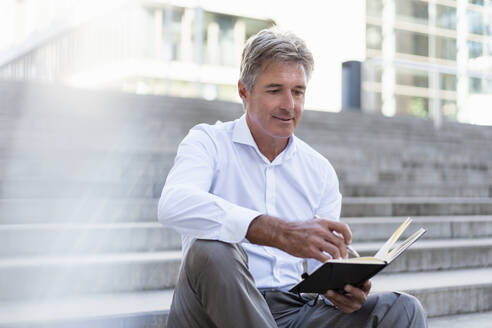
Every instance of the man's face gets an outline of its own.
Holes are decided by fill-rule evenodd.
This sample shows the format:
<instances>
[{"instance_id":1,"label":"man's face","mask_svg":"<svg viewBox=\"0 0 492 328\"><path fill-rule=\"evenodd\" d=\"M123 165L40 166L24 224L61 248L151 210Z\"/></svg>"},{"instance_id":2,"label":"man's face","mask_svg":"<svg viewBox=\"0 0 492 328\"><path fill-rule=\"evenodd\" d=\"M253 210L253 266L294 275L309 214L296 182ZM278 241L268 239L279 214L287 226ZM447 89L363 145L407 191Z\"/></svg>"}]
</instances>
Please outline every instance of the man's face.
<instances>
[{"instance_id":1,"label":"man's face","mask_svg":"<svg viewBox=\"0 0 492 328\"><path fill-rule=\"evenodd\" d=\"M267 142L279 138L286 139L292 134L300 121L302 116L304 104L304 99L306 88L306 77L304 69L301 64L284 62L268 62L263 64L259 71L255 84L251 92L249 92L241 81L239 83L239 93L245 105L248 124L256 142Z\"/></svg>"}]
</instances>

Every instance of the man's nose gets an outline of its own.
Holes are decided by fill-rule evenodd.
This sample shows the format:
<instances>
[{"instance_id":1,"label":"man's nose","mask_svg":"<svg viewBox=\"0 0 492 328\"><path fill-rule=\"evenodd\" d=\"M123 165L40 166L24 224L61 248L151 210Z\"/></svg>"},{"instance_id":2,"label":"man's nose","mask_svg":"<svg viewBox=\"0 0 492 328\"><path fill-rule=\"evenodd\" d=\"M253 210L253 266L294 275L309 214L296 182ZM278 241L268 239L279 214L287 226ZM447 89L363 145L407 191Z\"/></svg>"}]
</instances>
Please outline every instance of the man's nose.
<instances>
[{"instance_id":1,"label":"man's nose","mask_svg":"<svg viewBox=\"0 0 492 328\"><path fill-rule=\"evenodd\" d=\"M286 110L291 111L294 109L295 105L294 97L290 91L288 91L284 93L282 99L281 107Z\"/></svg>"}]
</instances>

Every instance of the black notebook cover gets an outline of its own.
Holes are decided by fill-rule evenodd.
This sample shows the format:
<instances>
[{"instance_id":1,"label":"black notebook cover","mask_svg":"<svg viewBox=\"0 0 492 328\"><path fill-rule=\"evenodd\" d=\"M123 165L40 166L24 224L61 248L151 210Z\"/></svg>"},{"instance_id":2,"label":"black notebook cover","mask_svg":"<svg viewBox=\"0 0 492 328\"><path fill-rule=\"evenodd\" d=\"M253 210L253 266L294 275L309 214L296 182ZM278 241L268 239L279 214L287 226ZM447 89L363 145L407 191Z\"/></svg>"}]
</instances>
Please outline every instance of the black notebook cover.
<instances>
[{"instance_id":1,"label":"black notebook cover","mask_svg":"<svg viewBox=\"0 0 492 328\"><path fill-rule=\"evenodd\" d=\"M328 261L321 266L310 275L293 287L289 292L302 293L316 293L323 294L330 290L342 290L347 283L355 286L360 286L367 280L374 276L385 267L387 266L387 263L383 264L373 263L350 263L332 262Z\"/></svg>"}]
</instances>

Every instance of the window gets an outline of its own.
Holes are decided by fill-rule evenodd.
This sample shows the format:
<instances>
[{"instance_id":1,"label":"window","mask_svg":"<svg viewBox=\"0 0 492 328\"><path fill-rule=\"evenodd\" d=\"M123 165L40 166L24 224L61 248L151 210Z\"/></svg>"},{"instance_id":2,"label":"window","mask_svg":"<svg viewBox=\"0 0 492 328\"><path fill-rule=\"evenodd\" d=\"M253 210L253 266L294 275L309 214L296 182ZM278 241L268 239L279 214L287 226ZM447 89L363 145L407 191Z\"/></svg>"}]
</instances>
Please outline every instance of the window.
<instances>
[{"instance_id":1,"label":"window","mask_svg":"<svg viewBox=\"0 0 492 328\"><path fill-rule=\"evenodd\" d=\"M436 36L436 57L438 58L452 60L456 60L457 50L456 39Z\"/></svg>"},{"instance_id":2,"label":"window","mask_svg":"<svg viewBox=\"0 0 492 328\"><path fill-rule=\"evenodd\" d=\"M477 5L484 6L484 0L469 0L469 3L472 4Z\"/></svg>"},{"instance_id":3,"label":"window","mask_svg":"<svg viewBox=\"0 0 492 328\"><path fill-rule=\"evenodd\" d=\"M468 29L469 33L478 34L482 35L485 31L485 27L483 21L482 13L481 12L473 11L469 10L467 13L468 19Z\"/></svg>"},{"instance_id":4,"label":"window","mask_svg":"<svg viewBox=\"0 0 492 328\"><path fill-rule=\"evenodd\" d=\"M378 50L382 49L382 31L380 26L371 25L367 25L366 30L366 39L367 47L371 49L378 49Z\"/></svg>"},{"instance_id":5,"label":"window","mask_svg":"<svg viewBox=\"0 0 492 328\"><path fill-rule=\"evenodd\" d=\"M367 8L366 6L367 15L369 16L381 18L382 14L383 6L383 0L367 0Z\"/></svg>"},{"instance_id":6,"label":"window","mask_svg":"<svg viewBox=\"0 0 492 328\"><path fill-rule=\"evenodd\" d=\"M442 90L456 91L457 89L457 82L456 75L451 74L441 73L440 76L440 86Z\"/></svg>"},{"instance_id":7,"label":"window","mask_svg":"<svg viewBox=\"0 0 492 328\"><path fill-rule=\"evenodd\" d=\"M400 53L410 54L424 56L429 56L428 45L428 36L422 33L412 32L400 30L395 30L396 47L396 51Z\"/></svg>"},{"instance_id":8,"label":"window","mask_svg":"<svg viewBox=\"0 0 492 328\"><path fill-rule=\"evenodd\" d=\"M437 27L449 29L456 30L457 26L457 15L456 8L439 5L436 6L437 12L436 23Z\"/></svg>"},{"instance_id":9,"label":"window","mask_svg":"<svg viewBox=\"0 0 492 328\"><path fill-rule=\"evenodd\" d=\"M414 23L427 24L428 20L428 6L427 2L416 0L396 0L395 3L396 16L404 20L409 21Z\"/></svg>"},{"instance_id":10,"label":"window","mask_svg":"<svg viewBox=\"0 0 492 328\"><path fill-rule=\"evenodd\" d=\"M216 14L216 21L219 27L219 38L220 60L221 58L220 64L226 66L231 66L235 64L234 37L234 26L237 18L229 15Z\"/></svg>"},{"instance_id":11,"label":"window","mask_svg":"<svg viewBox=\"0 0 492 328\"><path fill-rule=\"evenodd\" d=\"M480 42L472 41L468 41L468 54L470 59L474 58L481 57L483 53L483 44Z\"/></svg>"},{"instance_id":12,"label":"window","mask_svg":"<svg viewBox=\"0 0 492 328\"><path fill-rule=\"evenodd\" d=\"M395 97L396 103L397 112L401 114L408 114L420 117L424 117L424 118L428 117L429 113L429 99L424 97L412 96L406 96L398 95Z\"/></svg>"},{"instance_id":13,"label":"window","mask_svg":"<svg viewBox=\"0 0 492 328\"><path fill-rule=\"evenodd\" d=\"M426 72L422 71L406 69L398 68L396 71L396 83L400 85L414 86L416 87L429 88L429 83L428 75Z\"/></svg>"},{"instance_id":14,"label":"window","mask_svg":"<svg viewBox=\"0 0 492 328\"><path fill-rule=\"evenodd\" d=\"M469 89L470 93L481 93L482 91L482 81L480 78L476 78L472 77L473 78L469 78Z\"/></svg>"},{"instance_id":15,"label":"window","mask_svg":"<svg viewBox=\"0 0 492 328\"><path fill-rule=\"evenodd\" d=\"M267 20L267 21L257 19L247 18L243 18L244 24L245 22L245 27L246 31L245 40L249 39L251 36L257 33L261 30L267 28L268 28L274 25L274 22L272 21Z\"/></svg>"},{"instance_id":16,"label":"window","mask_svg":"<svg viewBox=\"0 0 492 328\"><path fill-rule=\"evenodd\" d=\"M365 90L364 88L362 95L363 106L369 110L372 111L380 112L382 108L382 96L380 92ZM375 103L370 103L373 101Z\"/></svg>"},{"instance_id":17,"label":"window","mask_svg":"<svg viewBox=\"0 0 492 328\"><path fill-rule=\"evenodd\" d=\"M457 106L455 101L443 100L441 102L441 112L443 116L449 120L451 120L455 121L456 119L457 113L458 111Z\"/></svg>"}]
</instances>

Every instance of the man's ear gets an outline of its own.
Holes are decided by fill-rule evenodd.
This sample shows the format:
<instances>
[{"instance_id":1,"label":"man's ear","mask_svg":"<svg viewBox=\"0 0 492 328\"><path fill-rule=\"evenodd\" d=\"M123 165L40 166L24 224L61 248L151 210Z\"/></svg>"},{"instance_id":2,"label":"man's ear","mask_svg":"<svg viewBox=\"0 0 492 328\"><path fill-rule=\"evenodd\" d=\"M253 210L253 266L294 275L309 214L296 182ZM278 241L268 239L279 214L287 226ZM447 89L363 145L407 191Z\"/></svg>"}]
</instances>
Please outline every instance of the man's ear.
<instances>
[{"instance_id":1,"label":"man's ear","mask_svg":"<svg viewBox=\"0 0 492 328\"><path fill-rule=\"evenodd\" d=\"M247 97L248 99L249 93L245 84L240 80L238 82L238 91L239 95L243 102L243 104L245 104Z\"/></svg>"}]
</instances>

